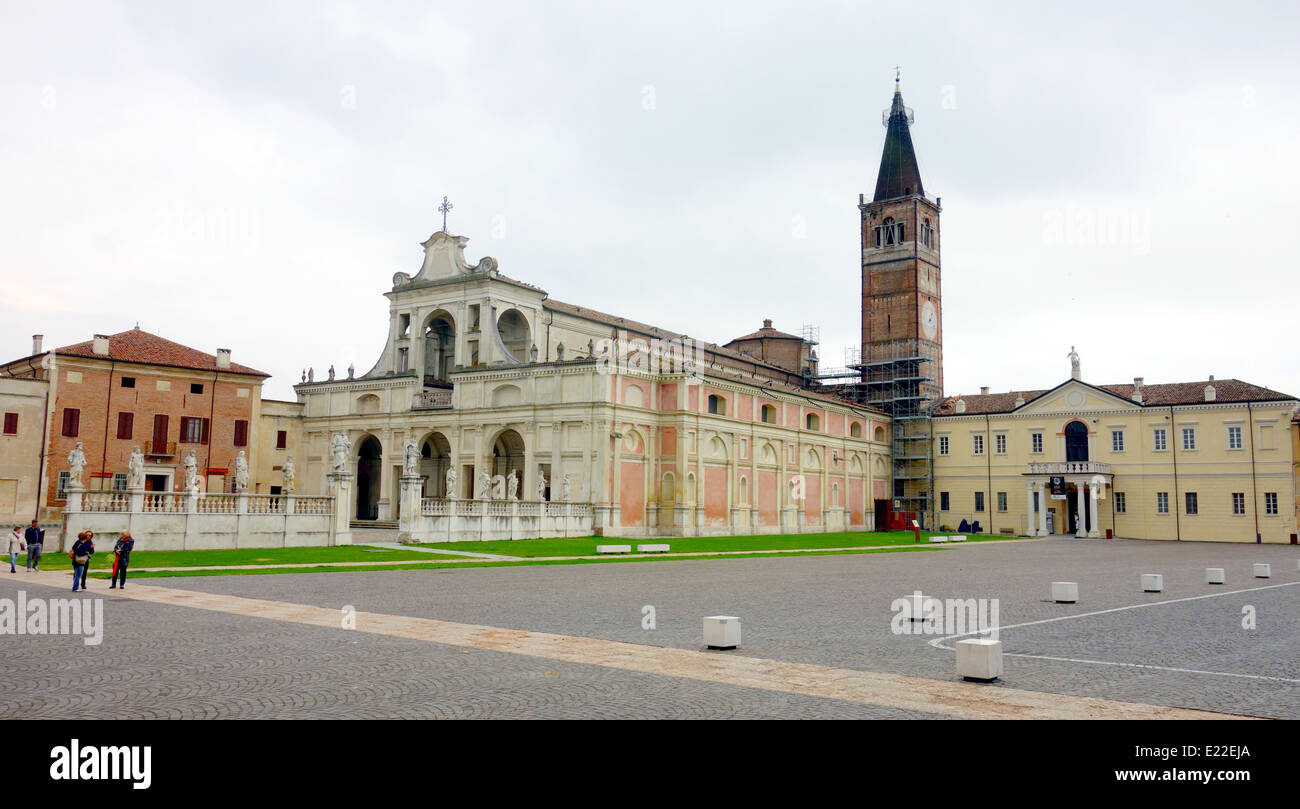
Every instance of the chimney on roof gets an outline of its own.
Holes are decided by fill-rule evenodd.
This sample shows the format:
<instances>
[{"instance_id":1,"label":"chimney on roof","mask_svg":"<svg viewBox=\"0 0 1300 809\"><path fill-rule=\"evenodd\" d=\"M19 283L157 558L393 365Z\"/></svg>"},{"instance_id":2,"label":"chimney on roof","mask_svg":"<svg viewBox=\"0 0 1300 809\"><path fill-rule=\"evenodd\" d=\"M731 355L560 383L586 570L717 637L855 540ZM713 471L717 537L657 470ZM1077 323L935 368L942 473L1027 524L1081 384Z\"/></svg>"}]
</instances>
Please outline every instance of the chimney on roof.
<instances>
[{"instance_id":1,"label":"chimney on roof","mask_svg":"<svg viewBox=\"0 0 1300 809\"><path fill-rule=\"evenodd\" d=\"M989 386L980 386L980 395L989 395L990 390Z\"/></svg>"},{"instance_id":2,"label":"chimney on roof","mask_svg":"<svg viewBox=\"0 0 1300 809\"><path fill-rule=\"evenodd\" d=\"M231 366L231 350L227 348L218 348L216 355L216 364L218 369L229 369Z\"/></svg>"},{"instance_id":3,"label":"chimney on roof","mask_svg":"<svg viewBox=\"0 0 1300 809\"><path fill-rule=\"evenodd\" d=\"M772 319L763 319L763 329L772 329Z\"/></svg>"},{"instance_id":4,"label":"chimney on roof","mask_svg":"<svg viewBox=\"0 0 1300 809\"><path fill-rule=\"evenodd\" d=\"M97 334L93 336L92 350L95 355L104 356L108 356L110 352L109 347L109 337L105 335Z\"/></svg>"},{"instance_id":5,"label":"chimney on roof","mask_svg":"<svg viewBox=\"0 0 1300 809\"><path fill-rule=\"evenodd\" d=\"M1131 397L1134 402L1142 403L1143 399L1142 387L1144 382L1144 377L1135 377L1133 381L1134 383L1134 389Z\"/></svg>"},{"instance_id":6,"label":"chimney on roof","mask_svg":"<svg viewBox=\"0 0 1300 809\"><path fill-rule=\"evenodd\" d=\"M1018 394L1015 403L1015 407L1019 408L1025 404L1024 398L1022 394Z\"/></svg>"},{"instance_id":7,"label":"chimney on roof","mask_svg":"<svg viewBox=\"0 0 1300 809\"><path fill-rule=\"evenodd\" d=\"M1212 385L1207 385L1204 390L1204 400L1208 402L1216 400L1217 393L1215 387Z\"/></svg>"},{"instance_id":8,"label":"chimney on roof","mask_svg":"<svg viewBox=\"0 0 1300 809\"><path fill-rule=\"evenodd\" d=\"M33 356L41 354L43 350L43 334L36 334L32 336L32 354Z\"/></svg>"},{"instance_id":9,"label":"chimney on roof","mask_svg":"<svg viewBox=\"0 0 1300 809\"><path fill-rule=\"evenodd\" d=\"M1209 377L1209 381L1212 382L1213 382L1215 378L1214 375L1210 375Z\"/></svg>"}]
</instances>

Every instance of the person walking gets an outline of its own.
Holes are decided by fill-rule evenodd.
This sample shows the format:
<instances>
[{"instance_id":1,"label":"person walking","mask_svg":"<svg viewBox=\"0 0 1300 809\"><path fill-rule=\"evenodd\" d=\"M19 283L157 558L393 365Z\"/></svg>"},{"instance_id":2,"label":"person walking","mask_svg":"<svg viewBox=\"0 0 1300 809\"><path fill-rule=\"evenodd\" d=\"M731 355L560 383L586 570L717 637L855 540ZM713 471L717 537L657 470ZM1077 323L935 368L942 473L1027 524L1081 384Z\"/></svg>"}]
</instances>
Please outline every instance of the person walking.
<instances>
[{"instance_id":1,"label":"person walking","mask_svg":"<svg viewBox=\"0 0 1300 809\"><path fill-rule=\"evenodd\" d=\"M69 554L73 562L73 593L80 589L86 589L86 576L91 557L94 553L93 538L93 532L87 531L78 535L78 540L73 546Z\"/></svg>"},{"instance_id":2,"label":"person walking","mask_svg":"<svg viewBox=\"0 0 1300 809\"><path fill-rule=\"evenodd\" d=\"M18 553L26 548L23 542L22 530L21 526L14 526L12 533L8 536L7 549L11 564L11 574L16 572L16 561Z\"/></svg>"},{"instance_id":3,"label":"person walking","mask_svg":"<svg viewBox=\"0 0 1300 809\"><path fill-rule=\"evenodd\" d=\"M134 540L127 531L122 531L114 547L115 560L113 570L110 589L125 589L125 583L130 554L134 546Z\"/></svg>"},{"instance_id":4,"label":"person walking","mask_svg":"<svg viewBox=\"0 0 1300 809\"><path fill-rule=\"evenodd\" d=\"M32 519L30 527L26 528L25 537L27 548L26 567L29 572L38 569L43 543L43 532L39 527L38 520Z\"/></svg>"}]
</instances>

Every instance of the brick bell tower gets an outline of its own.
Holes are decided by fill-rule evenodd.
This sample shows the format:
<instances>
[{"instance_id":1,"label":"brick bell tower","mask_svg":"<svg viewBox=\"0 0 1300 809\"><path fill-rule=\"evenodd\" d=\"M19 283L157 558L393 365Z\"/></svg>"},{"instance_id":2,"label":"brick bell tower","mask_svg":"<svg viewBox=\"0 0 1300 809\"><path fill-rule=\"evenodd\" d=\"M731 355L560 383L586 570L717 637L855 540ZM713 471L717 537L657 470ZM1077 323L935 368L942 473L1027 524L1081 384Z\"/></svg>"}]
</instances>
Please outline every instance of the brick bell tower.
<instances>
[{"instance_id":1,"label":"brick bell tower","mask_svg":"<svg viewBox=\"0 0 1300 809\"><path fill-rule=\"evenodd\" d=\"M894 417L892 510L925 514L933 506L928 417L931 407L942 399L942 332L939 200L926 197L909 128L915 116L903 103L898 77L890 108L881 115L887 129L875 191L870 202L860 195L862 262L862 301L861 310L862 380L868 404L888 412Z\"/></svg>"}]
</instances>

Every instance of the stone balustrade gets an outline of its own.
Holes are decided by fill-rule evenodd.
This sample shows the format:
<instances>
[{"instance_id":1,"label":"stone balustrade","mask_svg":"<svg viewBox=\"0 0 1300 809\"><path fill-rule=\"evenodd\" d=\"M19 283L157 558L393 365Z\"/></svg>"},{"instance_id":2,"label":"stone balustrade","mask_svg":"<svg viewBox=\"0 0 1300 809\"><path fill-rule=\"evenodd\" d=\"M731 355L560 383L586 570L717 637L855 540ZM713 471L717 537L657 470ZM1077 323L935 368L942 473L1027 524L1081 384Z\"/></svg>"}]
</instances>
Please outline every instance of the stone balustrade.
<instances>
[{"instance_id":1,"label":"stone balustrade","mask_svg":"<svg viewBox=\"0 0 1300 809\"><path fill-rule=\"evenodd\" d=\"M1087 461L1089 462L1032 462L1028 464L1027 474L1036 475L1094 474L1111 475L1110 465L1106 463Z\"/></svg>"}]
</instances>

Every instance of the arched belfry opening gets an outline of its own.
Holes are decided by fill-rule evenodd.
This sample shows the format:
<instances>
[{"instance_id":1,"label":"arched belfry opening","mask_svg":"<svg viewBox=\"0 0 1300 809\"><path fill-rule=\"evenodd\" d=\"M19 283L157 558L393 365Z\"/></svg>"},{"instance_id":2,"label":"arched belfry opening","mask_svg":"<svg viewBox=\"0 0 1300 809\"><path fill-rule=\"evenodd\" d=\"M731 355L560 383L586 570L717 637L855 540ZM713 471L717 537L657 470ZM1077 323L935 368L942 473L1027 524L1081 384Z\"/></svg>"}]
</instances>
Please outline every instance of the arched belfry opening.
<instances>
[{"instance_id":1,"label":"arched belfry opening","mask_svg":"<svg viewBox=\"0 0 1300 809\"><path fill-rule=\"evenodd\" d=\"M516 362L525 363L530 362L530 349L531 345L529 325L524 315L515 309L509 309L498 317L497 329L504 346Z\"/></svg>"},{"instance_id":2,"label":"arched belfry opening","mask_svg":"<svg viewBox=\"0 0 1300 809\"><path fill-rule=\"evenodd\" d=\"M363 440L358 448L356 491L356 520L374 520L378 518L378 502L380 497L382 466L382 446L377 438L370 436Z\"/></svg>"},{"instance_id":3,"label":"arched belfry opening","mask_svg":"<svg viewBox=\"0 0 1300 809\"><path fill-rule=\"evenodd\" d=\"M1073 421L1065 426L1065 436L1066 462L1085 462L1089 460L1088 441L1088 428L1083 422Z\"/></svg>"},{"instance_id":4,"label":"arched belfry opening","mask_svg":"<svg viewBox=\"0 0 1300 809\"><path fill-rule=\"evenodd\" d=\"M455 321L449 313L443 310L439 310L431 315L424 328L424 385L439 387L448 382L450 372L454 369L456 336Z\"/></svg>"}]
</instances>

